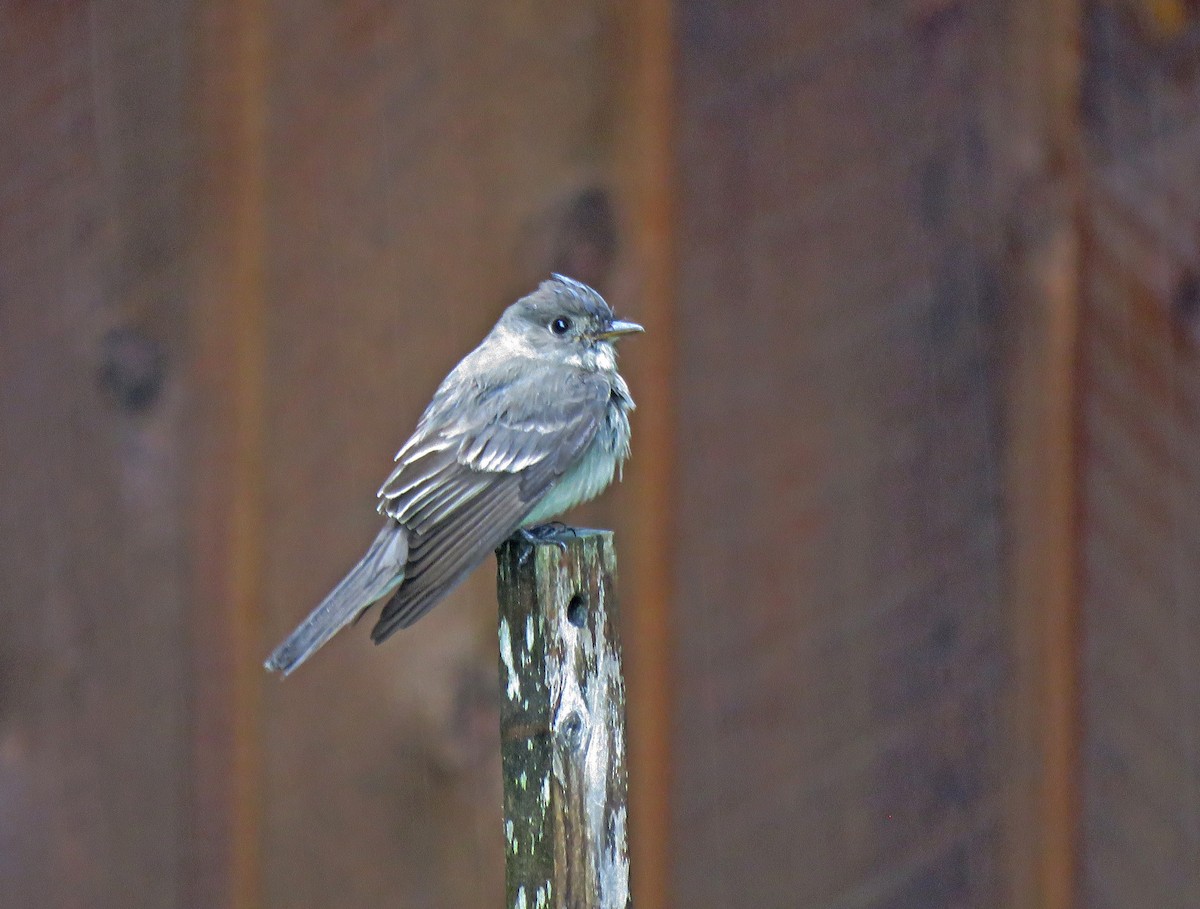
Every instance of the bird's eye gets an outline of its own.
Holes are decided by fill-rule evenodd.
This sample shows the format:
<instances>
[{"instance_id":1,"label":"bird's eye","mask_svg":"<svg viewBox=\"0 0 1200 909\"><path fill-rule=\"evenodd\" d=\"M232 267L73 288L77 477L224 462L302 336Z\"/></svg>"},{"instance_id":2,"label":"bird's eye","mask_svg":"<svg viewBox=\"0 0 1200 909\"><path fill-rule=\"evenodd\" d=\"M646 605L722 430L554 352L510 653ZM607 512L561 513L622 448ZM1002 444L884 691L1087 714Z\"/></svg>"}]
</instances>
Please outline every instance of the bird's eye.
<instances>
[{"instance_id":1,"label":"bird's eye","mask_svg":"<svg viewBox=\"0 0 1200 909\"><path fill-rule=\"evenodd\" d=\"M557 335L563 335L570 331L572 324L570 320L565 318L560 317L552 321L549 326L551 331Z\"/></svg>"}]
</instances>

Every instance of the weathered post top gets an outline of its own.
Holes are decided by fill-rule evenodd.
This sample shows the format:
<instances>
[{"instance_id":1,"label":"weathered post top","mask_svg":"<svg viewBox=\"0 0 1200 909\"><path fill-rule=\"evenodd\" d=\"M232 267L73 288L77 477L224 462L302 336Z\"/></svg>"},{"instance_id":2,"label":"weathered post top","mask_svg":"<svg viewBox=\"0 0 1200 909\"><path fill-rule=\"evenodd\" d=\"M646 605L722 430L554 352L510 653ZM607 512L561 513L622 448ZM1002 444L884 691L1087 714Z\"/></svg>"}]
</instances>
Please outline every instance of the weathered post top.
<instances>
[{"instance_id":1,"label":"weathered post top","mask_svg":"<svg viewBox=\"0 0 1200 909\"><path fill-rule=\"evenodd\" d=\"M502 692L501 729L507 869L506 904L511 909L625 909L630 905L628 855L626 839L627 787L625 760L625 694L617 629L616 570L612 532L565 528L558 536L533 544L514 538L498 549L500 671Z\"/></svg>"}]
</instances>

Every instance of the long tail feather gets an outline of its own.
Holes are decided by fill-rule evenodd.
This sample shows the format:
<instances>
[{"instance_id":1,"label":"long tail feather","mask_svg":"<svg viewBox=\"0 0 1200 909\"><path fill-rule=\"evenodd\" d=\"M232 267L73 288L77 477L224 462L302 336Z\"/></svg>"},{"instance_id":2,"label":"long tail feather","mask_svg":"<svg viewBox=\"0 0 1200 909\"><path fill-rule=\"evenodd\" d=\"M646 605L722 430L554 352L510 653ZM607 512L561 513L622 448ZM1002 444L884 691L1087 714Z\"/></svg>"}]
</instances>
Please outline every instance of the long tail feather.
<instances>
[{"instance_id":1,"label":"long tail feather","mask_svg":"<svg viewBox=\"0 0 1200 909\"><path fill-rule=\"evenodd\" d=\"M394 591L403 580L408 551L407 531L403 526L389 521L376 538L362 559L310 614L272 653L265 662L266 669L281 672L286 676L373 603Z\"/></svg>"}]
</instances>

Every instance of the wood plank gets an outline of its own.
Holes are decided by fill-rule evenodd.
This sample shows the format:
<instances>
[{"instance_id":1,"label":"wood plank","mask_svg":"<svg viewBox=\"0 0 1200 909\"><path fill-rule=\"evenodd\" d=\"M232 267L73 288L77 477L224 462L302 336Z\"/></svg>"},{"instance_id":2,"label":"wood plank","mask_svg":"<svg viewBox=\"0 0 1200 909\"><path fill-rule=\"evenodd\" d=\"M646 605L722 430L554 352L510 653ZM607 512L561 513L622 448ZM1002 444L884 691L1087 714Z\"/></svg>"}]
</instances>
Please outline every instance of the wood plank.
<instances>
[{"instance_id":1,"label":"wood plank","mask_svg":"<svg viewBox=\"0 0 1200 909\"><path fill-rule=\"evenodd\" d=\"M1081 66L1077 35L1082 15L1079 0L1063 0L1051 4L1019 3L1005 12L1001 80L1010 108L1010 130L997 136L1009 174L1010 264L1014 290L1006 326L1005 379L1005 523L1009 549L1006 568L1015 676L1010 733L1010 885L1013 904L1065 909L1075 906L1079 826L1079 569L1080 561L1077 478L1078 371L1081 252L1078 211L1083 178L1079 104Z\"/></svg>"},{"instance_id":2,"label":"wood plank","mask_svg":"<svg viewBox=\"0 0 1200 909\"><path fill-rule=\"evenodd\" d=\"M672 737L675 690L674 658L676 463L679 453L676 418L676 294L675 77L674 3L670 0L623 0L618 5L623 61L615 87L619 113L615 121L613 180L625 227L610 299L620 309L635 313L648 330L623 356L622 366L640 409L633 415L633 454L620 487L611 493L611 520L623 539L623 595L631 607L622 613L629 697L630 828L633 894L640 909L666 909L671 905L670 872L675 833L671 825Z\"/></svg>"},{"instance_id":3,"label":"wood plank","mask_svg":"<svg viewBox=\"0 0 1200 909\"><path fill-rule=\"evenodd\" d=\"M246 908L262 905L261 673L260 618L263 595L264 522L264 320L266 49L265 9L258 0L208 4L196 22L200 65L195 117L199 153L190 330L192 342L190 370L195 384L191 449L195 603L190 631L191 663L194 672L191 830L194 847L188 866L189 904Z\"/></svg>"},{"instance_id":4,"label":"wood plank","mask_svg":"<svg viewBox=\"0 0 1200 909\"><path fill-rule=\"evenodd\" d=\"M678 905L1001 906L997 875L1018 829L991 814L1010 791L1006 750L1011 679L1000 669L1009 659L997 501L1002 468L993 416L1000 410L995 325L1011 303L1004 258L1007 163L998 138L1009 125L995 82L1001 3L688 4L679 8L679 286L677 293L678 430L677 659L673 820L679 835L672 880ZM996 831L943 846L944 829Z\"/></svg>"},{"instance_id":5,"label":"wood plank","mask_svg":"<svg viewBox=\"0 0 1200 909\"><path fill-rule=\"evenodd\" d=\"M1199 689L1197 611L1199 537L1192 507L1198 485L1196 404L1200 383L1192 308L1200 251L1196 245L1195 212L1200 201L1200 72L1182 60L1193 55L1200 22L1188 5L1090 2L1085 3L1085 126L1089 168L1084 334L1088 353L1081 378L1084 424L1081 466L1085 498L1082 530L1088 555L1082 584L1087 651L1083 665L1084 717L1080 882L1090 904L1188 905L1200 888L1200 792L1184 783L1195 776L1197 756L1195 694ZM1174 11L1169 28L1161 15Z\"/></svg>"},{"instance_id":6,"label":"wood plank","mask_svg":"<svg viewBox=\"0 0 1200 909\"><path fill-rule=\"evenodd\" d=\"M0 900L5 906L176 909L187 904L183 879L190 849L187 808L190 668L181 656L190 606L186 494L190 381L186 368L187 217L186 59L172 52L192 4L98 2L90 4L0 4L0 324Z\"/></svg>"}]
</instances>

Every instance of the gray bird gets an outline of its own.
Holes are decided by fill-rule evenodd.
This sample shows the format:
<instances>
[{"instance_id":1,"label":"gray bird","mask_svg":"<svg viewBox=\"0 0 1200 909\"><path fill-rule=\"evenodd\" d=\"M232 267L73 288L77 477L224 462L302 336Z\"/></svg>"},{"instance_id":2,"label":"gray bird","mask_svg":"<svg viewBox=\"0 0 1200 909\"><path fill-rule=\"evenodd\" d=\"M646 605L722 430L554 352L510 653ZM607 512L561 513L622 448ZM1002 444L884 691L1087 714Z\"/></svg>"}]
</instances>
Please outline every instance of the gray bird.
<instances>
[{"instance_id":1,"label":"gray bird","mask_svg":"<svg viewBox=\"0 0 1200 909\"><path fill-rule=\"evenodd\" d=\"M452 370L439 387L410 438L396 455L396 466L378 492L378 510L388 520L360 561L266 661L266 669L290 673L341 629L378 601L389 596L370 635L377 644L417 620L511 534L543 523L604 491L629 454L630 432L628 413L635 408L627 384L617 371L615 340L644 330L636 323L616 320L609 305L594 289L558 274L506 309L488 336Z\"/></svg>"}]
</instances>

